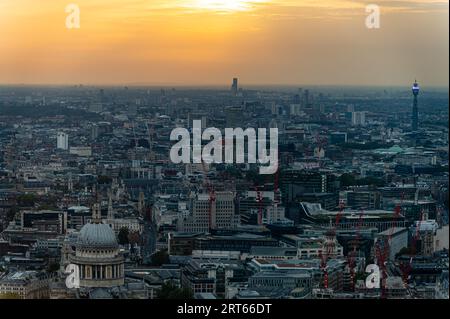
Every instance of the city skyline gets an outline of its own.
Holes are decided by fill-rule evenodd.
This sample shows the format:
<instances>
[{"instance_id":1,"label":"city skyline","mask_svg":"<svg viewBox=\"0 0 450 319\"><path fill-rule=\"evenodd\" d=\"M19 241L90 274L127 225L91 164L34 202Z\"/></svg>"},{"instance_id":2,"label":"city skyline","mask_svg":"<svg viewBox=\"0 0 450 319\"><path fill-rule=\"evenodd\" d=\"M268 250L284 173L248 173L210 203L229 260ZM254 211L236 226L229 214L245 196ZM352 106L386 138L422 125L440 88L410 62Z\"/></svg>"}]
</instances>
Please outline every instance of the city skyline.
<instances>
[{"instance_id":1,"label":"city skyline","mask_svg":"<svg viewBox=\"0 0 450 319\"><path fill-rule=\"evenodd\" d=\"M403 90L298 88L294 90L241 90L239 78L225 90L207 90L136 87L0 87L0 299L140 299L149 302L175 298L190 306L191 300L220 299L225 303L240 299L289 299L293 302L316 299L448 299L448 94L434 90L418 94L420 80ZM260 154L257 162L253 150L265 144L259 131L276 130L275 145L269 144L277 170L263 175ZM236 138L236 150L227 150L229 142ZM258 131L257 147L251 143L257 127ZM187 148L173 153L181 141ZM180 163L174 155L188 157ZM246 128L245 132L226 128ZM178 141L172 138L177 134L183 138Z\"/></svg>"},{"instance_id":2,"label":"city skyline","mask_svg":"<svg viewBox=\"0 0 450 319\"><path fill-rule=\"evenodd\" d=\"M0 48L0 84L26 84L149 85L227 85L230 78L239 77L244 85L314 85L409 86L412 79L416 78L427 87L448 87L448 3L444 1L378 1L381 11L381 29L368 29L365 24L367 1L336 0L332 1L286 0L230 1L192 0L142 1L138 0L122 4L118 1L76 1L80 8L81 24L79 29L66 29L65 22L67 15L64 3L52 0L38 5L28 0L8 1L0 3L0 33L3 39Z\"/></svg>"},{"instance_id":3,"label":"city skyline","mask_svg":"<svg viewBox=\"0 0 450 319\"><path fill-rule=\"evenodd\" d=\"M0 221L0 301L14 299L114 300L114 305L134 299L157 312L198 315L234 314L281 316L290 304L295 307L339 300L449 300L449 59L448 0L42 0L0 0Z\"/></svg>"}]
</instances>

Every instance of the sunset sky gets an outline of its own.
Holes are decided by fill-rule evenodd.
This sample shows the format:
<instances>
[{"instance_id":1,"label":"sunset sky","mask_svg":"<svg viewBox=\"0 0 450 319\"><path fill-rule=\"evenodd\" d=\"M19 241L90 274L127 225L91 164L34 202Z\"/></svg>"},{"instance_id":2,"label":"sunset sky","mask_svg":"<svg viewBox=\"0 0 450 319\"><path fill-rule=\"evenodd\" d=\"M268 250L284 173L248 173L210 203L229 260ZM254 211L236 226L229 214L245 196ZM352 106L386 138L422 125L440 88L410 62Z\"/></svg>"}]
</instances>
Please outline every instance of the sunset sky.
<instances>
[{"instance_id":1,"label":"sunset sky","mask_svg":"<svg viewBox=\"0 0 450 319\"><path fill-rule=\"evenodd\" d=\"M283 84L300 85L317 84L346 85L409 85L416 77L423 86L448 86L449 51L448 30L448 1L430 0L223 0L0 0L0 84L125 84L222 85L231 83L231 77L238 77L243 84ZM381 6L381 29L368 29L365 25L365 6L371 3ZM81 29L67 29L65 23L67 15L65 8L70 3L76 3L81 9Z\"/></svg>"}]
</instances>

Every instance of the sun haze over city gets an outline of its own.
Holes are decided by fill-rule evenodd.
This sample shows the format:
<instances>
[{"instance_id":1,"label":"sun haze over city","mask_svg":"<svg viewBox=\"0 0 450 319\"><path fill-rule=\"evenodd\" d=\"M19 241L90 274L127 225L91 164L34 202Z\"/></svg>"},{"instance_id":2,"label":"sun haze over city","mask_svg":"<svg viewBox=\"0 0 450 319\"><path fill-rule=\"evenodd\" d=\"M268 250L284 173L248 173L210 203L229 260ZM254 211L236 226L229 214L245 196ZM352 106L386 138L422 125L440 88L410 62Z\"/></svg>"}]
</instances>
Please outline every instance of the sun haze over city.
<instances>
[{"instance_id":1,"label":"sun haze over city","mask_svg":"<svg viewBox=\"0 0 450 319\"><path fill-rule=\"evenodd\" d=\"M203 85L223 84L238 75L244 84L261 84L406 85L416 77L429 86L448 86L448 2L439 0L377 1L381 10L380 29L368 29L365 23L367 16L366 7L372 1L358 0L199 0L79 0L73 1L80 9L80 28L68 29L65 24L68 14L65 10L70 1L2 0L0 6L0 84L164 84Z\"/></svg>"}]
</instances>

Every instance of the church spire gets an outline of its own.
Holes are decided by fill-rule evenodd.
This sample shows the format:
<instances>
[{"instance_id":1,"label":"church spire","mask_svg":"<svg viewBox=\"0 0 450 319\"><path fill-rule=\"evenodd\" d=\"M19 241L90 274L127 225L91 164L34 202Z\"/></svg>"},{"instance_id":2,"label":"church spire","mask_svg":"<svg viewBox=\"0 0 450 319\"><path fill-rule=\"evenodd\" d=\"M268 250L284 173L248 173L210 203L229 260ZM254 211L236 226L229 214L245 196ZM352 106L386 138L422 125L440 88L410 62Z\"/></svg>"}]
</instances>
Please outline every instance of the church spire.
<instances>
[{"instance_id":1,"label":"church spire","mask_svg":"<svg viewBox=\"0 0 450 319\"><path fill-rule=\"evenodd\" d=\"M114 219L114 215L112 199L112 192L111 188L108 192L108 213L107 218L111 220L112 219Z\"/></svg>"},{"instance_id":2,"label":"church spire","mask_svg":"<svg viewBox=\"0 0 450 319\"><path fill-rule=\"evenodd\" d=\"M101 223L102 219L101 217L101 213L100 204L96 203L94 203L92 209L92 223L97 223L95 224Z\"/></svg>"},{"instance_id":3,"label":"church spire","mask_svg":"<svg viewBox=\"0 0 450 319\"><path fill-rule=\"evenodd\" d=\"M145 203L145 196L143 191L140 191L138 201L138 212L142 215L144 215Z\"/></svg>"}]
</instances>

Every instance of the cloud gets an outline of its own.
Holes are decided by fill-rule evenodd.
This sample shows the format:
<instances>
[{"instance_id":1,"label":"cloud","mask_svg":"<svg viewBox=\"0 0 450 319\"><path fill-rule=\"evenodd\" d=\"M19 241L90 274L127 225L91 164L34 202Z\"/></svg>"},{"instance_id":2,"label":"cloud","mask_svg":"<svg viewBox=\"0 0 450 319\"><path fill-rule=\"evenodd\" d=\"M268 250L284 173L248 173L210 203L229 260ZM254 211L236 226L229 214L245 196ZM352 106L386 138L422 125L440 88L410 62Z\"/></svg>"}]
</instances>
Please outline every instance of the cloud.
<instances>
[{"instance_id":1,"label":"cloud","mask_svg":"<svg viewBox=\"0 0 450 319\"><path fill-rule=\"evenodd\" d=\"M407 11L416 12L417 10L430 12L441 11L448 11L448 1L432 0L378 0L349 0L355 3L360 3L364 5L371 4L378 4L381 8L395 9L403 11Z\"/></svg>"}]
</instances>

